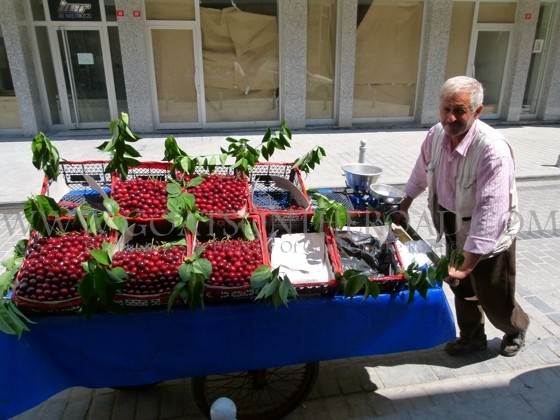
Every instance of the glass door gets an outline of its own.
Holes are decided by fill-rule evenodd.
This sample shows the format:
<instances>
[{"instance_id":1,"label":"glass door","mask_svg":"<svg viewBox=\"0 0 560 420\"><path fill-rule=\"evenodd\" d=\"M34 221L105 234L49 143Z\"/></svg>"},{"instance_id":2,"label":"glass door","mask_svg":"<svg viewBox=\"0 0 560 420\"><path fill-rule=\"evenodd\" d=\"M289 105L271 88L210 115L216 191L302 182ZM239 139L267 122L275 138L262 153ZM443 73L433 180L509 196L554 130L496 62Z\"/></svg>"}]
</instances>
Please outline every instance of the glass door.
<instances>
[{"instance_id":1,"label":"glass door","mask_svg":"<svg viewBox=\"0 0 560 420\"><path fill-rule=\"evenodd\" d=\"M483 113L484 117L497 118L500 112L500 105L503 87L503 79L506 72L506 66L509 48L511 30L489 29L480 29L476 31L474 56L471 60L471 75L481 82L484 88L484 103L485 107Z\"/></svg>"},{"instance_id":2,"label":"glass door","mask_svg":"<svg viewBox=\"0 0 560 420\"><path fill-rule=\"evenodd\" d=\"M113 83L107 84L108 79L112 80L112 74L107 42L103 37L100 29L83 29L61 28L56 30L66 94L61 96L68 98L69 124L77 128L89 128L106 127L112 116L116 115Z\"/></svg>"}]
</instances>

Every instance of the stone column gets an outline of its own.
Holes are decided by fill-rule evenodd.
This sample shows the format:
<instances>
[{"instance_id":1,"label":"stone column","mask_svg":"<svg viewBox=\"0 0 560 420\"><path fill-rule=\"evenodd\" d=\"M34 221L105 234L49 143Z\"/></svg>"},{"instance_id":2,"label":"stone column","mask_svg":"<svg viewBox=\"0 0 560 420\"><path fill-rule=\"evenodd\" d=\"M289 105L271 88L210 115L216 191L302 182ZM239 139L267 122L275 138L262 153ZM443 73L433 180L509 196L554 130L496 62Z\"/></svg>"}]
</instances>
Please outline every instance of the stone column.
<instances>
[{"instance_id":1,"label":"stone column","mask_svg":"<svg viewBox=\"0 0 560 420\"><path fill-rule=\"evenodd\" d=\"M336 75L339 83L335 85L338 109L334 111L337 116L337 125L340 127L352 127L353 102L355 67L357 12L357 0L338 0L338 16L339 28L337 28L337 58Z\"/></svg>"},{"instance_id":2,"label":"stone column","mask_svg":"<svg viewBox=\"0 0 560 420\"><path fill-rule=\"evenodd\" d=\"M41 103L34 63L33 64L31 42L26 24L23 1L18 0L0 0L0 23L4 40L13 83L19 109L22 130L25 136L32 136L42 129L46 129Z\"/></svg>"},{"instance_id":3,"label":"stone column","mask_svg":"<svg viewBox=\"0 0 560 420\"><path fill-rule=\"evenodd\" d=\"M290 128L296 129L305 127L306 101L307 36L307 0L280 0L278 4L279 16L279 46L280 62L279 71L281 111L280 118L285 120Z\"/></svg>"},{"instance_id":4,"label":"stone column","mask_svg":"<svg viewBox=\"0 0 560 420\"><path fill-rule=\"evenodd\" d=\"M548 49L548 57L542 83L542 94L537 109L537 118L544 120L560 120L560 4L557 4L554 17L551 23L552 27L550 33L550 37Z\"/></svg>"},{"instance_id":5,"label":"stone column","mask_svg":"<svg viewBox=\"0 0 560 420\"><path fill-rule=\"evenodd\" d=\"M503 82L505 86L501 114L502 118L508 121L520 121L524 93L530 65L539 9L539 0L519 0L517 7L515 23L511 45L508 66L510 70ZM531 14L532 19L526 19L527 14Z\"/></svg>"},{"instance_id":6,"label":"stone column","mask_svg":"<svg viewBox=\"0 0 560 420\"><path fill-rule=\"evenodd\" d=\"M149 132L154 130L154 125L152 107L152 95L148 56L146 36L144 9L142 0L116 0L116 8L124 11L125 17L117 17L124 76L126 88L128 111L132 128L139 132ZM139 17L132 16L135 10L140 10L143 14Z\"/></svg>"},{"instance_id":7,"label":"stone column","mask_svg":"<svg viewBox=\"0 0 560 420\"><path fill-rule=\"evenodd\" d=\"M452 0L434 0L425 2L426 10L424 14L422 55L419 67L417 96L415 113L417 122L424 125L430 125L438 121L439 93L440 88L444 81L447 61L447 56L453 4Z\"/></svg>"}]
</instances>

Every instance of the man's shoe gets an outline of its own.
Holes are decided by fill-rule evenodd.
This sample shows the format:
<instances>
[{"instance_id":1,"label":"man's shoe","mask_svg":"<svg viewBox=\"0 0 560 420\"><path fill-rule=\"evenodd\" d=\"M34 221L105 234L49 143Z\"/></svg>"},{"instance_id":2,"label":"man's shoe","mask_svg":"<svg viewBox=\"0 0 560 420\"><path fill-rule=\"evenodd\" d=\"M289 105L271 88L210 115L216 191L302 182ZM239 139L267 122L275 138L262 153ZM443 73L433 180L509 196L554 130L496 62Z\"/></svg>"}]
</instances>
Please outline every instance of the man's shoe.
<instances>
[{"instance_id":1,"label":"man's shoe","mask_svg":"<svg viewBox=\"0 0 560 420\"><path fill-rule=\"evenodd\" d=\"M501 344L499 353L504 356L508 357L512 357L516 355L521 350L525 343L525 331L522 331L516 334L508 334L504 335L503 339Z\"/></svg>"},{"instance_id":2,"label":"man's shoe","mask_svg":"<svg viewBox=\"0 0 560 420\"><path fill-rule=\"evenodd\" d=\"M486 350L487 346L487 341L485 335L484 338L479 339L471 341L461 337L454 341L450 342L446 344L444 349L448 355L453 356L457 356L464 355L470 353Z\"/></svg>"}]
</instances>

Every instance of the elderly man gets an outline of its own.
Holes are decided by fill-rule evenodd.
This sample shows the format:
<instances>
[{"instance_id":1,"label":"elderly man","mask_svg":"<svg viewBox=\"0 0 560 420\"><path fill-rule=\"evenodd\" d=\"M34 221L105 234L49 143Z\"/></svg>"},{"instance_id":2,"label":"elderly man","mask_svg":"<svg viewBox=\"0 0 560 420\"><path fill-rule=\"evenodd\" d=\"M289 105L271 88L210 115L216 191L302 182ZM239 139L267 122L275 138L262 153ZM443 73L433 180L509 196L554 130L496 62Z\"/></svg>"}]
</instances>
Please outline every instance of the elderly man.
<instances>
[{"instance_id":1,"label":"elderly man","mask_svg":"<svg viewBox=\"0 0 560 420\"><path fill-rule=\"evenodd\" d=\"M465 257L461 267L450 267L448 281L455 294L455 305L461 337L445 346L445 351L451 355L458 355L486 349L487 343L484 327L484 313L493 325L505 333L499 352L505 356L515 356L523 346L530 319L515 300L515 236L520 227L516 217L517 197L514 173L514 160L511 148L502 135L479 119L482 110L483 90L481 84L471 77L459 76L447 80L442 87L440 97L440 122L429 130L414 168L406 187L406 197L401 206L402 211L407 212L413 200L427 188L429 193L428 203L439 238L445 233L448 258L454 249Z\"/></svg>"}]
</instances>

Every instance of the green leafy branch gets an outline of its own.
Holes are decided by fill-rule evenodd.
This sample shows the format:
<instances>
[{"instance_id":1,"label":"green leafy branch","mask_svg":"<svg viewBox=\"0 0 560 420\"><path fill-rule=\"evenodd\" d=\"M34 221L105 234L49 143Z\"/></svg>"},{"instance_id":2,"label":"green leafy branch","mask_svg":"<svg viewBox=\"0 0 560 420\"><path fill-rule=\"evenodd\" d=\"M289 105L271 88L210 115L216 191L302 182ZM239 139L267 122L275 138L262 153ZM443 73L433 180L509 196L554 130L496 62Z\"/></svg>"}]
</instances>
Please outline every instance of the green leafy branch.
<instances>
[{"instance_id":1,"label":"green leafy branch","mask_svg":"<svg viewBox=\"0 0 560 420\"><path fill-rule=\"evenodd\" d=\"M375 298L379 295L380 291L378 284L374 281L370 281L367 276L358 270L350 269L341 274L337 273L336 278L345 297L352 297L356 295L362 290L364 299L370 296Z\"/></svg>"},{"instance_id":2,"label":"green leafy branch","mask_svg":"<svg viewBox=\"0 0 560 420\"><path fill-rule=\"evenodd\" d=\"M80 282L78 286L78 290L82 300L81 311L88 318L100 310L105 310L112 313L121 313L125 312L125 308L114 301L114 295L123 288L128 278L127 274L122 267L117 267L111 268L112 262L112 257L115 251L115 245L103 241L101 248L91 250L89 260L81 264L86 272L84 277Z\"/></svg>"},{"instance_id":3,"label":"green leafy branch","mask_svg":"<svg viewBox=\"0 0 560 420\"><path fill-rule=\"evenodd\" d=\"M276 308L283 304L283 305L288 306L289 299L296 298L298 294L295 288L286 275L280 277L279 268L272 270L267 265L260 265L253 273L250 280L252 289L259 290L259 292L255 298L256 301L265 301L273 304L275 308Z\"/></svg>"},{"instance_id":4,"label":"green leafy branch","mask_svg":"<svg viewBox=\"0 0 560 420\"><path fill-rule=\"evenodd\" d=\"M29 224L31 229L35 230L44 236L51 236L54 230L54 225L59 222L59 218L68 214L68 212L57 204L55 200L50 197L42 195L36 195L38 196L28 198L24 204L23 208L25 217Z\"/></svg>"},{"instance_id":5,"label":"green leafy branch","mask_svg":"<svg viewBox=\"0 0 560 420\"><path fill-rule=\"evenodd\" d=\"M257 232L257 229L254 223L255 222L250 221L247 215L246 215L239 221L238 226L243 234L244 238L249 241L252 241L256 239L255 232Z\"/></svg>"},{"instance_id":6,"label":"green leafy branch","mask_svg":"<svg viewBox=\"0 0 560 420\"><path fill-rule=\"evenodd\" d=\"M165 150L163 160L171 162L171 175L176 179L178 169L190 175L194 174L199 166L211 173L214 171L218 163L218 160L221 165L224 165L227 159L227 154L223 153L219 155L215 155L195 157L189 155L179 147L174 136L168 136L165 141Z\"/></svg>"},{"instance_id":7,"label":"green leafy branch","mask_svg":"<svg viewBox=\"0 0 560 420\"><path fill-rule=\"evenodd\" d=\"M418 291L423 298L427 298L428 289L437 285L441 286L443 282L448 276L448 270L449 266L458 268L464 263L464 258L463 253L452 250L449 260L446 256L441 257L436 264L426 268L428 269L419 267L417 263L413 262L407 267L403 274L408 283L409 295L409 303L414 300L415 291Z\"/></svg>"},{"instance_id":8,"label":"green leafy branch","mask_svg":"<svg viewBox=\"0 0 560 420\"><path fill-rule=\"evenodd\" d=\"M323 147L317 146L311 150L301 157L293 162L293 168L298 168L299 170L308 174L315 166L320 164L322 158L326 156L326 153Z\"/></svg>"},{"instance_id":9,"label":"green leafy branch","mask_svg":"<svg viewBox=\"0 0 560 420\"><path fill-rule=\"evenodd\" d=\"M32 152L32 164L38 169L42 169L49 180L56 180L59 174L60 155L56 147L52 143L50 139L42 132L39 132L33 139L31 144Z\"/></svg>"},{"instance_id":10,"label":"green leafy branch","mask_svg":"<svg viewBox=\"0 0 560 420\"><path fill-rule=\"evenodd\" d=\"M133 143L140 139L136 134L132 132L128 125L129 121L128 115L121 112L119 118L110 123L110 130L112 134L112 140L103 142L97 149L111 153L111 159L105 170L106 174L115 171L119 174L121 179L125 180L127 176L129 168L141 164L136 158L141 156L139 152L128 143Z\"/></svg>"},{"instance_id":11,"label":"green leafy branch","mask_svg":"<svg viewBox=\"0 0 560 420\"><path fill-rule=\"evenodd\" d=\"M119 232L123 235L125 234L128 228L128 223L125 217L120 214L120 209L118 203L113 199L106 197L103 201L103 205L107 211L103 212L102 216L103 220L108 227Z\"/></svg>"},{"instance_id":12,"label":"green leafy branch","mask_svg":"<svg viewBox=\"0 0 560 420\"><path fill-rule=\"evenodd\" d=\"M199 248L189 257L185 259L184 263L180 266L178 271L180 279L169 297L167 308L169 312L179 297L191 309L204 308L204 284L210 277L212 273L212 266L209 260L201 257L203 250Z\"/></svg>"},{"instance_id":13,"label":"green leafy branch","mask_svg":"<svg viewBox=\"0 0 560 420\"><path fill-rule=\"evenodd\" d=\"M7 334L17 335L20 339L23 333L30 330L27 324L35 324L20 311L12 300L6 298L7 293L11 290L18 271L22 263L27 245L27 240L21 239L15 246L12 256L1 262L6 271L0 275L0 331Z\"/></svg>"},{"instance_id":14,"label":"green leafy branch","mask_svg":"<svg viewBox=\"0 0 560 420\"><path fill-rule=\"evenodd\" d=\"M292 134L285 121L282 121L280 126L278 130L273 133L269 127L264 135L260 145L262 155L264 159L268 161L273 154L277 150L284 150L291 147L290 142L292 138Z\"/></svg>"},{"instance_id":15,"label":"green leafy branch","mask_svg":"<svg viewBox=\"0 0 560 420\"><path fill-rule=\"evenodd\" d=\"M232 167L238 172L248 175L249 173L259 160L261 155L267 162L276 150L284 150L291 147L291 142L292 134L284 121L282 121L279 130L273 133L270 128L266 131L261 142L256 148L249 145L250 140L243 138L237 139L229 137L225 140L229 143L227 149L221 148L221 152L236 159Z\"/></svg>"},{"instance_id":16,"label":"green leafy branch","mask_svg":"<svg viewBox=\"0 0 560 420\"><path fill-rule=\"evenodd\" d=\"M346 226L348 217L347 210L344 205L333 200L331 200L319 193L313 193L312 197L316 202L316 207L311 220L313 227L317 232L321 231L323 224L333 228L340 229Z\"/></svg>"},{"instance_id":17,"label":"green leafy branch","mask_svg":"<svg viewBox=\"0 0 560 420\"><path fill-rule=\"evenodd\" d=\"M196 226L199 221L206 221L209 219L201 213L196 206L194 195L185 191L185 188L189 188L198 186L203 182L203 178L199 176L191 180L184 185L182 183L172 180L169 181L166 188L168 197L167 202L168 212L165 217L175 228L184 227L194 234L196 231Z\"/></svg>"}]
</instances>

